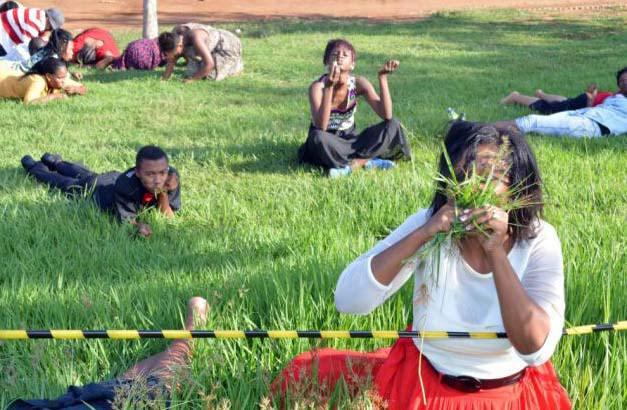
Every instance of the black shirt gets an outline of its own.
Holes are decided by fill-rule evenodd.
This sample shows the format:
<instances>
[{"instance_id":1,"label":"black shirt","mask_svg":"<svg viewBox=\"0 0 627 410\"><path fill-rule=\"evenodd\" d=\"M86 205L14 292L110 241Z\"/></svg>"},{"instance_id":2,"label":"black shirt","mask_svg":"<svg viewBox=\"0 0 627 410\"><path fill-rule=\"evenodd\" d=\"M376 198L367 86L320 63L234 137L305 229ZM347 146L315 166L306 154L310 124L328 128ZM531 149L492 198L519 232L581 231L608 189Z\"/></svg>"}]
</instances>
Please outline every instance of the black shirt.
<instances>
[{"instance_id":1,"label":"black shirt","mask_svg":"<svg viewBox=\"0 0 627 410\"><path fill-rule=\"evenodd\" d=\"M138 212L145 208L151 207L157 205L157 200L153 194L145 189L143 185L135 173L134 167L121 174L117 171L108 172L97 176L95 181L93 198L96 203L103 211L115 214L118 219L122 221L136 218ZM169 203L173 211L179 210L181 206L180 193L180 183L174 191L168 193ZM179 175L175 168L170 167L169 175L175 174L180 181Z\"/></svg>"}]
</instances>

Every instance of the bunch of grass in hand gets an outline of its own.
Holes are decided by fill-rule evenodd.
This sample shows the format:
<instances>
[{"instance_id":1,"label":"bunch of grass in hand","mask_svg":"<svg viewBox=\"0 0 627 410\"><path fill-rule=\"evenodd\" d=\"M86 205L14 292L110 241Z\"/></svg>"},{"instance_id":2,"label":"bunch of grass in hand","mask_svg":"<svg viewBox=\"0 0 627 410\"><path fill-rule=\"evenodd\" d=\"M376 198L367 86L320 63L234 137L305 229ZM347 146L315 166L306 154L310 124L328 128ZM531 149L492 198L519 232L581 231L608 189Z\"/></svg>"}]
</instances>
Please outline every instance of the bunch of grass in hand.
<instances>
[{"instance_id":1,"label":"bunch of grass in hand","mask_svg":"<svg viewBox=\"0 0 627 410\"><path fill-rule=\"evenodd\" d=\"M490 231L482 224L478 224L475 219L465 222L460 221L460 216L464 210L486 207L496 207L508 212L532 206L536 203L522 193L529 189L523 182L513 186L507 186L505 192L497 193L495 188L497 184L501 183L501 178L508 174L511 151L509 141L505 138L492 162L490 169L485 172L477 172L476 163L472 163L470 169L465 171L463 180L459 180L446 149L443 152L449 171L450 177L439 173L434 178L440 192L455 206L455 218L448 232L439 232L415 254L407 260L418 266L419 262L429 260L433 263L433 283L437 285L439 278L440 257L442 248L445 244L456 244L468 235L477 233L488 236ZM467 230L467 225L472 225L473 229Z\"/></svg>"}]
</instances>

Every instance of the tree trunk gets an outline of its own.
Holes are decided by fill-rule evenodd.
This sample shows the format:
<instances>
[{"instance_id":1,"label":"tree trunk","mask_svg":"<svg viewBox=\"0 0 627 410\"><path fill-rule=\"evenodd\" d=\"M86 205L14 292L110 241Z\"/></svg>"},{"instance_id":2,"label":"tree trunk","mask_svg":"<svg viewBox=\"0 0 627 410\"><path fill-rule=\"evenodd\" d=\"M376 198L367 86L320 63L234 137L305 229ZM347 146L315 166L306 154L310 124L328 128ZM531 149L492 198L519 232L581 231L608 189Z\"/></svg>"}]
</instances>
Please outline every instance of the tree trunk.
<instances>
[{"instance_id":1,"label":"tree trunk","mask_svg":"<svg viewBox=\"0 0 627 410\"><path fill-rule=\"evenodd\" d=\"M143 38L149 38L149 39L158 37L158 28L157 5L157 0L143 0Z\"/></svg>"}]
</instances>

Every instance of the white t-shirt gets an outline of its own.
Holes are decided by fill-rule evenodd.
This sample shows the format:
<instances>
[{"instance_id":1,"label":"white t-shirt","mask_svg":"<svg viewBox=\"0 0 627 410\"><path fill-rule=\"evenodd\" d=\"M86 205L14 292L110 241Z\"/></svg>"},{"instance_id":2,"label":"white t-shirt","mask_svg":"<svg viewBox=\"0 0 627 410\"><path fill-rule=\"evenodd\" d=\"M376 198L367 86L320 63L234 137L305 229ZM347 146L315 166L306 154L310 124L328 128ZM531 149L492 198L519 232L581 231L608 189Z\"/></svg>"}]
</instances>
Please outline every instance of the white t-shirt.
<instances>
[{"instance_id":1,"label":"white t-shirt","mask_svg":"<svg viewBox=\"0 0 627 410\"><path fill-rule=\"evenodd\" d=\"M465 375L483 379L494 379L508 376L530 365L540 365L550 359L562 334L565 309L561 245L553 227L544 221L538 221L535 239L517 242L508 255L510 263L530 298L550 316L551 329L545 343L537 352L525 355L516 351L508 339L413 339L416 345L440 373L452 375ZM415 279L413 296L413 330L452 331L477 332L505 332L492 273L481 274L473 270L462 258L456 246L448 244L442 247L438 280L436 286L433 264L430 259L419 264ZM367 314L384 302L404 285L416 268L410 264L403 267L387 287L376 280L371 269L371 259L424 224L430 216L430 210L422 210L407 219L404 223L369 251L359 257L342 272L335 289L335 301L337 309L342 313Z\"/></svg>"}]
</instances>

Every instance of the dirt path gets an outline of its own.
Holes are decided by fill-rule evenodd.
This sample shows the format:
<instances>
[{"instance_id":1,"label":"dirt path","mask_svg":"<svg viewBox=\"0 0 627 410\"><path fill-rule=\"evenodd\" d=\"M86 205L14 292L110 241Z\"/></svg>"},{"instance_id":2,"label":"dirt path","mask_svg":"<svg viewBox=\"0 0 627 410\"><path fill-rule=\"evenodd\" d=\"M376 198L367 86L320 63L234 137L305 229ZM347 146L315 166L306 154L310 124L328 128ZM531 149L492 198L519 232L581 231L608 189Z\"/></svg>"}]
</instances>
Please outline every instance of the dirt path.
<instances>
[{"instance_id":1,"label":"dirt path","mask_svg":"<svg viewBox=\"0 0 627 410\"><path fill-rule=\"evenodd\" d=\"M192 21L208 22L289 17L314 18L336 17L363 18L378 20L405 20L418 19L437 11L448 10L460 10L494 8L511 8L561 10L574 14L584 13L610 6L622 5L624 1L608 0L417 0L290 0L281 1L259 0L220 1L210 0L158 0L160 24L171 24ZM53 5L62 9L66 16L68 28L72 29L99 26L115 29L140 29L142 19L142 0L22 0L25 4L36 7L49 7Z\"/></svg>"}]
</instances>

